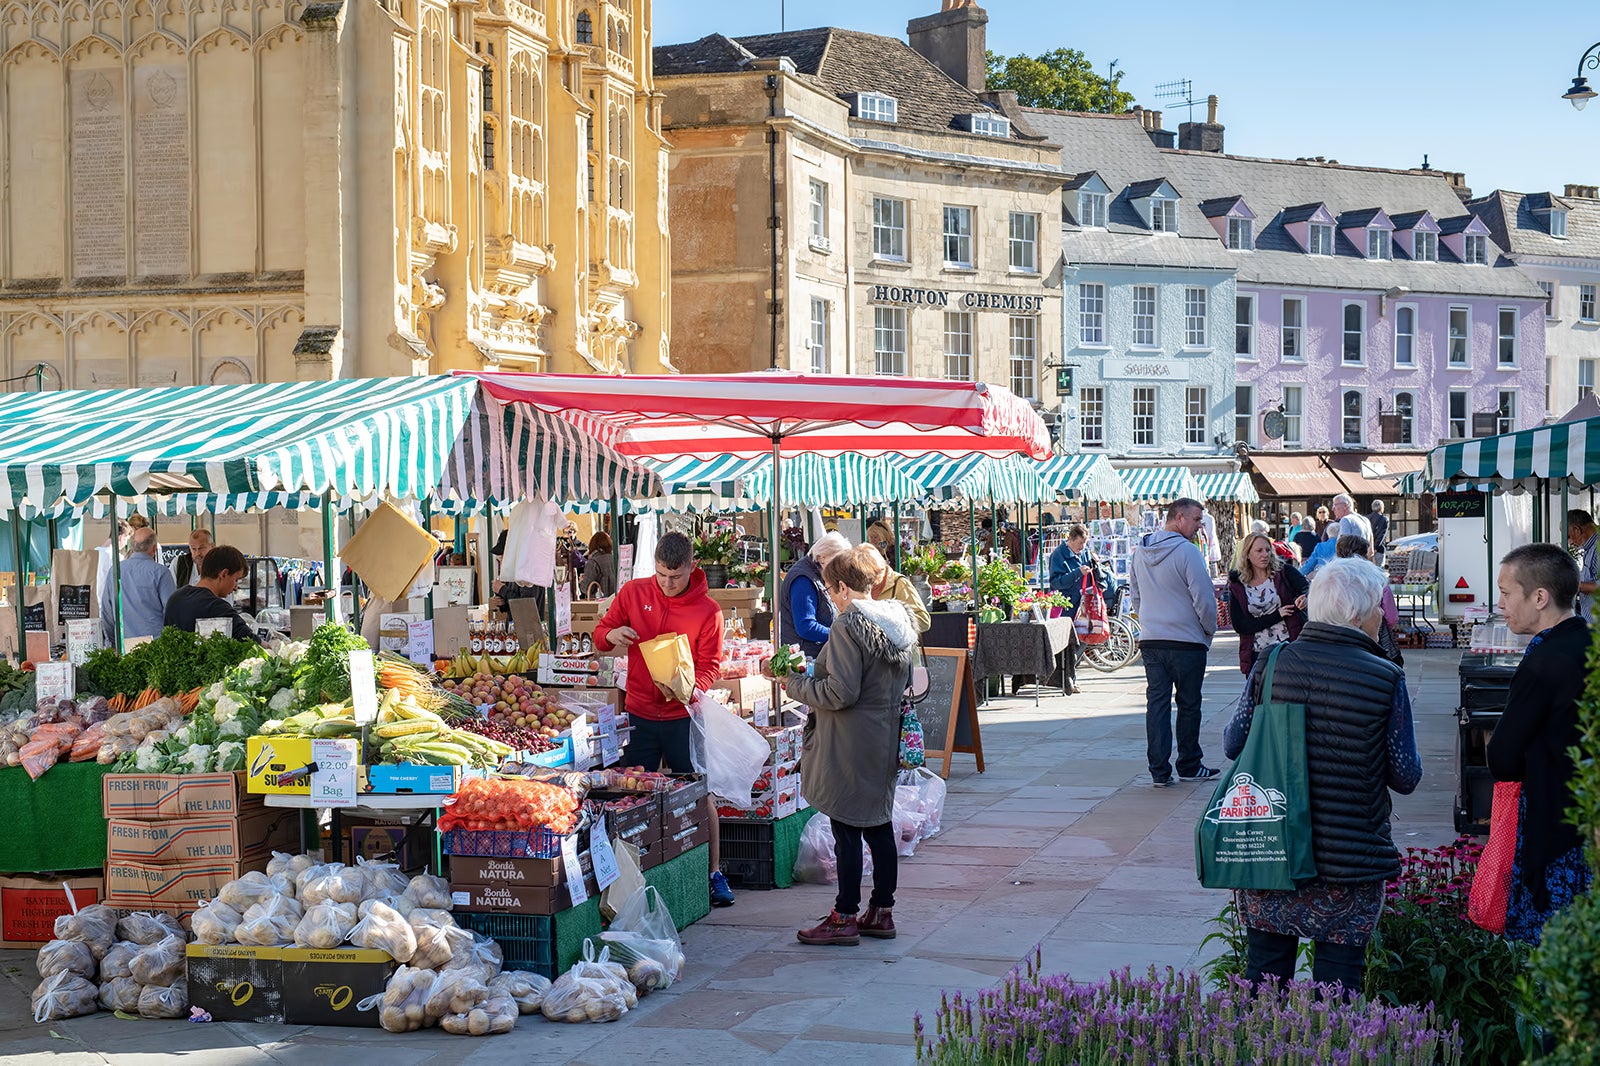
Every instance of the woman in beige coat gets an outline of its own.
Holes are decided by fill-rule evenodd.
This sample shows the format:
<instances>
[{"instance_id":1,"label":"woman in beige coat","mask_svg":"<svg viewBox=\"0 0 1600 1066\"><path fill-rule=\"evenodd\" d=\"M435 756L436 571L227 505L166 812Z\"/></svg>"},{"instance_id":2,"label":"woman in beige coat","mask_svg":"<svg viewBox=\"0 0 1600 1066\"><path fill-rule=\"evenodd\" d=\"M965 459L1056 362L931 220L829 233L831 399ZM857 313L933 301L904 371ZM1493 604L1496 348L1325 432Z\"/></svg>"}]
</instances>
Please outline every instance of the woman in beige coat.
<instances>
[{"instance_id":1,"label":"woman in beige coat","mask_svg":"<svg viewBox=\"0 0 1600 1066\"><path fill-rule=\"evenodd\" d=\"M861 935L888 939L896 936L892 913L897 874L896 838L892 818L899 759L901 702L911 674L911 651L917 639L905 605L895 600L874 601L871 590L877 574L865 547L857 547L833 557L822 571L826 592L838 612L829 638L807 674L786 678L784 691L811 710L803 729L802 761L807 800L831 820L838 866L838 891L833 911L817 926L797 933L800 942L817 945L857 944ZM858 920L863 870L863 842L873 857L873 889L866 913Z\"/></svg>"},{"instance_id":2,"label":"woman in beige coat","mask_svg":"<svg viewBox=\"0 0 1600 1066\"><path fill-rule=\"evenodd\" d=\"M906 606L918 636L925 634L931 625L931 615L909 579L891 568L882 554L875 546L869 544L862 547L863 557L871 564L875 573L871 597L879 601L894 600L902 603Z\"/></svg>"}]
</instances>

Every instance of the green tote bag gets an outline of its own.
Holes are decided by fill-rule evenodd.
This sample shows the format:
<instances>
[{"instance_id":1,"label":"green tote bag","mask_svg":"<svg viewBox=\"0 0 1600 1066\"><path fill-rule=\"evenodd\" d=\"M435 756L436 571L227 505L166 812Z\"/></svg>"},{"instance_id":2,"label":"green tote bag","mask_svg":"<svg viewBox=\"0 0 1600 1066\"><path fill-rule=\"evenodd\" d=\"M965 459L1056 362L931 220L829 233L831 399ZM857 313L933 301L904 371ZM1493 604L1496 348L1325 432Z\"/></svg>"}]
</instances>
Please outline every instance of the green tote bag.
<instances>
[{"instance_id":1,"label":"green tote bag","mask_svg":"<svg viewBox=\"0 0 1600 1066\"><path fill-rule=\"evenodd\" d=\"M1198 878L1205 888L1291 891L1316 875L1312 844L1305 732L1305 704L1273 703L1272 694L1276 660L1284 645L1278 643L1268 655L1260 699L1256 705L1245 746L1231 768L1223 774L1197 827L1195 837Z\"/></svg>"}]
</instances>

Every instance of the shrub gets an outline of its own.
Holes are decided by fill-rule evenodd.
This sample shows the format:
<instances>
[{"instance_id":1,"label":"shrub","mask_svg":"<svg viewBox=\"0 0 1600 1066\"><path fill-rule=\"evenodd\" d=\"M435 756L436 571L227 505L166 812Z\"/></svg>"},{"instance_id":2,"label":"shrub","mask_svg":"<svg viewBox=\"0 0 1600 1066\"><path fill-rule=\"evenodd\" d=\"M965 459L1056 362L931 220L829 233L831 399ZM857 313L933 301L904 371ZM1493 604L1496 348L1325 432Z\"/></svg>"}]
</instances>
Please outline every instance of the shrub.
<instances>
[{"instance_id":1,"label":"shrub","mask_svg":"<svg viewBox=\"0 0 1600 1066\"><path fill-rule=\"evenodd\" d=\"M1322 997L1316 987L1299 983L1280 990L1271 982L1252 997L1242 980L1232 978L1225 988L1208 991L1198 974L1151 969L1139 979L1126 970L1094 984L1075 984L1065 975L1041 976L1038 950L1022 969L1013 970L997 989L943 996L931 1037L918 1014L915 1027L918 1062L941 1064L1037 1064L1089 1066L1112 1063L1250 1063L1256 1066L1286 1066L1291 1063L1381 1062L1404 1066L1452 1066L1461 1062L1461 1044L1453 1028L1447 1029L1431 1008L1392 1007L1345 995Z\"/></svg>"}]
</instances>

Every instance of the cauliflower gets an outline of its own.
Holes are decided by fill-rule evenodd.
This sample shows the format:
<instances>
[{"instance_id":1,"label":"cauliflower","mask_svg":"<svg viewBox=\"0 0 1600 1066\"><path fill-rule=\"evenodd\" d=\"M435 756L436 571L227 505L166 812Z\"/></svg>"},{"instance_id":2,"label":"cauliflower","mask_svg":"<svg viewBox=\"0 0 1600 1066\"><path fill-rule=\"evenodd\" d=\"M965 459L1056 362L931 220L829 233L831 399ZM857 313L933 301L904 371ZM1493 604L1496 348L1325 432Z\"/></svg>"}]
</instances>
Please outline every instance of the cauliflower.
<instances>
[{"instance_id":1,"label":"cauliflower","mask_svg":"<svg viewBox=\"0 0 1600 1066\"><path fill-rule=\"evenodd\" d=\"M285 712L290 711L294 705L295 699L295 692L289 688L284 688L275 693L268 702L268 709L280 716Z\"/></svg>"},{"instance_id":2,"label":"cauliflower","mask_svg":"<svg viewBox=\"0 0 1600 1066\"><path fill-rule=\"evenodd\" d=\"M185 772L194 773L202 773L208 770L213 750L212 745L197 745L190 748L182 754L178 756L176 761L185 768Z\"/></svg>"},{"instance_id":3,"label":"cauliflower","mask_svg":"<svg viewBox=\"0 0 1600 1066\"><path fill-rule=\"evenodd\" d=\"M135 768L139 771L149 773L159 772L163 760L161 752L154 746L141 746L136 753L135 762Z\"/></svg>"},{"instance_id":4,"label":"cauliflower","mask_svg":"<svg viewBox=\"0 0 1600 1066\"><path fill-rule=\"evenodd\" d=\"M297 662L303 658L309 646L307 642L286 641L281 644L276 653L275 657L291 664Z\"/></svg>"},{"instance_id":5,"label":"cauliflower","mask_svg":"<svg viewBox=\"0 0 1600 1066\"><path fill-rule=\"evenodd\" d=\"M224 741L216 746L216 770L227 772L243 769L245 754L245 745L235 741Z\"/></svg>"},{"instance_id":6,"label":"cauliflower","mask_svg":"<svg viewBox=\"0 0 1600 1066\"><path fill-rule=\"evenodd\" d=\"M190 726L186 725L176 730L172 735L172 739L176 740L180 745L187 746L190 742L192 733Z\"/></svg>"},{"instance_id":7,"label":"cauliflower","mask_svg":"<svg viewBox=\"0 0 1600 1066\"><path fill-rule=\"evenodd\" d=\"M225 692L216 702L213 712L213 717L220 723L228 721L236 717L241 709L241 703L230 693Z\"/></svg>"},{"instance_id":8,"label":"cauliflower","mask_svg":"<svg viewBox=\"0 0 1600 1066\"><path fill-rule=\"evenodd\" d=\"M244 737L248 735L245 722L240 718L236 717L220 723L218 732L220 737Z\"/></svg>"},{"instance_id":9,"label":"cauliflower","mask_svg":"<svg viewBox=\"0 0 1600 1066\"><path fill-rule=\"evenodd\" d=\"M266 659L258 656L249 660L247 664L247 676L250 683L259 683L261 679L262 673L267 663Z\"/></svg>"}]
</instances>

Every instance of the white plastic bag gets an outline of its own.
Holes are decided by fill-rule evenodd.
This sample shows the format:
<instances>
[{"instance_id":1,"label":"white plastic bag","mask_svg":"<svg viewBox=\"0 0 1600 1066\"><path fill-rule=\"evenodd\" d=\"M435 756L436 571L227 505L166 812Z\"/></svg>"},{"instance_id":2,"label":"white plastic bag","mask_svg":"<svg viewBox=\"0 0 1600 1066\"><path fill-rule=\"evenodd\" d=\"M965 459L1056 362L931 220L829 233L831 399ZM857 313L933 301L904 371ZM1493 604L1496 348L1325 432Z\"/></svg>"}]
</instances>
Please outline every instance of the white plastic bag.
<instances>
[{"instance_id":1,"label":"white plastic bag","mask_svg":"<svg viewBox=\"0 0 1600 1066\"><path fill-rule=\"evenodd\" d=\"M729 805L742 809L754 807L751 795L753 785L764 769L772 751L760 733L724 705L697 691L689 706L691 729L691 760L697 772L705 774L708 789L724 799Z\"/></svg>"},{"instance_id":2,"label":"white plastic bag","mask_svg":"<svg viewBox=\"0 0 1600 1066\"><path fill-rule=\"evenodd\" d=\"M807 822L802 832L793 873L794 881L821 884L836 884L838 879L835 842L830 818L818 813ZM863 875L871 875L873 868L871 853L863 841Z\"/></svg>"},{"instance_id":3,"label":"white plastic bag","mask_svg":"<svg viewBox=\"0 0 1600 1066\"><path fill-rule=\"evenodd\" d=\"M610 958L624 967L630 981L641 996L657 989L665 989L678 979L685 961L680 938L670 913L658 890L652 886L644 886L632 893L618 913L610 928L600 936L600 945L608 950Z\"/></svg>"},{"instance_id":4,"label":"white plastic bag","mask_svg":"<svg viewBox=\"0 0 1600 1066\"><path fill-rule=\"evenodd\" d=\"M80 975L66 970L40 982L32 996L34 1022L40 1023L93 1013L98 1009L99 988Z\"/></svg>"},{"instance_id":5,"label":"white plastic bag","mask_svg":"<svg viewBox=\"0 0 1600 1066\"><path fill-rule=\"evenodd\" d=\"M912 770L902 771L898 778L898 789L913 788L917 791L916 808L924 817L919 839L925 840L937 834L940 830L947 789L945 781L938 775L924 766Z\"/></svg>"},{"instance_id":6,"label":"white plastic bag","mask_svg":"<svg viewBox=\"0 0 1600 1066\"><path fill-rule=\"evenodd\" d=\"M79 941L52 940L39 950L36 960L36 969L41 979L47 979L63 972L70 972L94 981L97 969L95 957L86 943Z\"/></svg>"},{"instance_id":7,"label":"white plastic bag","mask_svg":"<svg viewBox=\"0 0 1600 1066\"><path fill-rule=\"evenodd\" d=\"M914 854L916 845L921 839L926 817L921 811L916 790L908 786L897 786L892 813L892 823L896 838L897 856L908 857Z\"/></svg>"}]
</instances>

